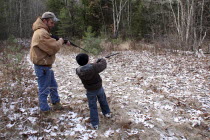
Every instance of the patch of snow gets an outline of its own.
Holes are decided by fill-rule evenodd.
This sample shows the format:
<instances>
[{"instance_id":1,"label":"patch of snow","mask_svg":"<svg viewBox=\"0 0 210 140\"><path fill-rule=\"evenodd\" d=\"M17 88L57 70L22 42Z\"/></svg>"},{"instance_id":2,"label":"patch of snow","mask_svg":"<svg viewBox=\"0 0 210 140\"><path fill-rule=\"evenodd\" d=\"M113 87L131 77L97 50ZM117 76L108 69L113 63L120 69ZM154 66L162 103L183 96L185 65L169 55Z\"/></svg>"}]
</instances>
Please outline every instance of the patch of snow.
<instances>
[{"instance_id":1,"label":"patch of snow","mask_svg":"<svg viewBox=\"0 0 210 140\"><path fill-rule=\"evenodd\" d=\"M109 137L111 137L114 133L114 129L113 131L110 127L109 130L105 131L104 136L108 138Z\"/></svg>"},{"instance_id":2,"label":"patch of snow","mask_svg":"<svg viewBox=\"0 0 210 140\"><path fill-rule=\"evenodd\" d=\"M16 123L12 124L7 124L6 127L8 128L12 128L15 124Z\"/></svg>"},{"instance_id":3,"label":"patch of snow","mask_svg":"<svg viewBox=\"0 0 210 140\"><path fill-rule=\"evenodd\" d=\"M28 117L28 119L32 124L36 124L34 123L38 120L37 119L36 117Z\"/></svg>"}]
</instances>

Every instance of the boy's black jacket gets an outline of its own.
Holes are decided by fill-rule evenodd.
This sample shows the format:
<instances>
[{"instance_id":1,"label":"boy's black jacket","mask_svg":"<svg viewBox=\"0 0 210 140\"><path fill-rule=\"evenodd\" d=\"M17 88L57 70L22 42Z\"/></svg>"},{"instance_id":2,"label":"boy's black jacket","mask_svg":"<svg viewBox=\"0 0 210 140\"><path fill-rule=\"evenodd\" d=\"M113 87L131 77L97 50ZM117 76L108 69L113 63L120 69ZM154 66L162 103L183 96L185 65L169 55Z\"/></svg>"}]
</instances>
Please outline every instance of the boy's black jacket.
<instances>
[{"instance_id":1,"label":"boy's black jacket","mask_svg":"<svg viewBox=\"0 0 210 140\"><path fill-rule=\"evenodd\" d=\"M99 74L101 72L105 69L107 65L106 60L102 58L103 59L101 59L95 63L93 63L87 64L76 69L76 74L78 75L82 82L85 88L90 91L92 90L96 90L102 87L102 80Z\"/></svg>"}]
</instances>

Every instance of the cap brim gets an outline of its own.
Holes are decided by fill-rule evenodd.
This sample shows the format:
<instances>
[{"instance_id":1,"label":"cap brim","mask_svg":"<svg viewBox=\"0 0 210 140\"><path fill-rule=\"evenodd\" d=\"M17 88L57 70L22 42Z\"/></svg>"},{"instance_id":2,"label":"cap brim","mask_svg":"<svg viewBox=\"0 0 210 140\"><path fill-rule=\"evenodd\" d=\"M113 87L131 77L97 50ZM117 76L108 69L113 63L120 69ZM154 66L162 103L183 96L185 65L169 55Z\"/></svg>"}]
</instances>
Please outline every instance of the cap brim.
<instances>
[{"instance_id":1,"label":"cap brim","mask_svg":"<svg viewBox=\"0 0 210 140\"><path fill-rule=\"evenodd\" d=\"M56 22L61 21L57 18L55 17L54 16L53 21Z\"/></svg>"}]
</instances>

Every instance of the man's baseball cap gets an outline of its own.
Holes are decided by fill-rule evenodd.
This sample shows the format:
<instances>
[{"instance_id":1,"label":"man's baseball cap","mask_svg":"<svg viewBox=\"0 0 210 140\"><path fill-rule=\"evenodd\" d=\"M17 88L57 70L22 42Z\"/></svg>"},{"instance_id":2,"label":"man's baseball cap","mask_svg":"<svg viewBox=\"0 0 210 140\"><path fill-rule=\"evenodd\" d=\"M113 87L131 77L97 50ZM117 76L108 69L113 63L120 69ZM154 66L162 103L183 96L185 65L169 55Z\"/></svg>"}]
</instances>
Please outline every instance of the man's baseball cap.
<instances>
[{"instance_id":1,"label":"man's baseball cap","mask_svg":"<svg viewBox=\"0 0 210 140\"><path fill-rule=\"evenodd\" d=\"M55 22L59 21L59 20L55 15L54 13L50 12L47 12L43 13L41 18L43 19L47 19L50 18Z\"/></svg>"}]
</instances>

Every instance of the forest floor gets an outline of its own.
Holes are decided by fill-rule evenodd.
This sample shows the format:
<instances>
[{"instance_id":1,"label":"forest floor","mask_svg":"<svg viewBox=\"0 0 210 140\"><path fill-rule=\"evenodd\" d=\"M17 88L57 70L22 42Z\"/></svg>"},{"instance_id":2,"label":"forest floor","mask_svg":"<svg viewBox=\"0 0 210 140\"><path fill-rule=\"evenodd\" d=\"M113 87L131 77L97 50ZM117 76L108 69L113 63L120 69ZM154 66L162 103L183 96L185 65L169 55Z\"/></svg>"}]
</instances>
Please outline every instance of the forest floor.
<instances>
[{"instance_id":1,"label":"forest floor","mask_svg":"<svg viewBox=\"0 0 210 140\"><path fill-rule=\"evenodd\" d=\"M18 99L10 98L2 98L1 112L1 120L0 125L3 126L0 131L0 139L16 139L18 138L31 140L36 139L53 139L86 140L90 139L103 140L126 140L124 139L134 140L209 140L210 136L210 64L210 56L198 58L191 53L185 53L177 52L176 54L168 52L157 54L147 51L119 51L120 54L107 59L107 69L100 74L103 80L103 86L105 90L112 114L112 118L108 119L103 117L102 113L99 113L100 123L99 130L94 130L90 128L89 117L89 110L84 88L80 80L76 75L75 70L78 66L75 59L77 53L72 52L64 49L58 54L53 68L59 87L59 94L61 99L61 103L67 108L63 111L58 111L45 118L40 117L39 112L37 96L37 87L32 65L29 61L29 57L27 54L24 64L28 70L24 73L26 77L29 74L34 76L28 78L25 90ZM96 59L105 56L109 52L96 56L90 56L91 63ZM16 83L11 83L11 87L16 86ZM99 105L97 110L101 112ZM33 94L29 93L31 91L35 92Z\"/></svg>"}]
</instances>

